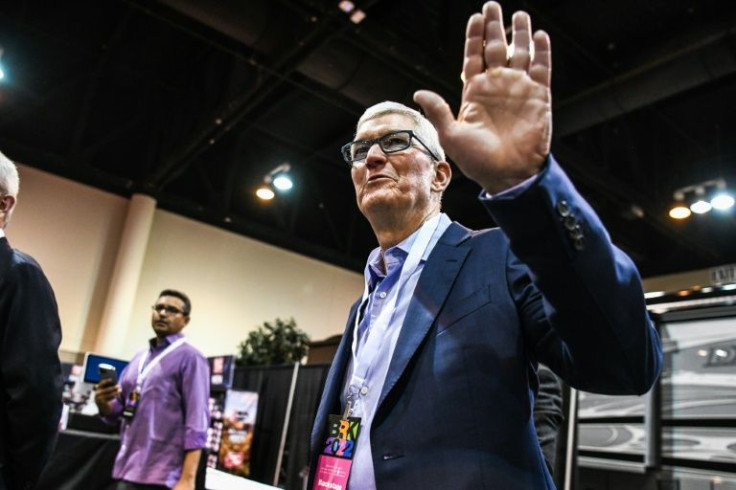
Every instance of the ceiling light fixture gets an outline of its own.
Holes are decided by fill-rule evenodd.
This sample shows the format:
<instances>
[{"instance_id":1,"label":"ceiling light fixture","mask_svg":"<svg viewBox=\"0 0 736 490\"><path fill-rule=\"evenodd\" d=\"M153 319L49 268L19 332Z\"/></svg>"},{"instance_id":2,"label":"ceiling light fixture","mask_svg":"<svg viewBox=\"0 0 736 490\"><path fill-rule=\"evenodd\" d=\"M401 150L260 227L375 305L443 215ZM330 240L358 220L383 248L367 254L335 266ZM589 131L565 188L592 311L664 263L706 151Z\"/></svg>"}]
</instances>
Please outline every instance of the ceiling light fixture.
<instances>
[{"instance_id":1,"label":"ceiling light fixture","mask_svg":"<svg viewBox=\"0 0 736 490\"><path fill-rule=\"evenodd\" d=\"M2 61L3 49L4 48L0 47L0 80L3 80L5 76L4 71L2 65Z\"/></svg>"},{"instance_id":2,"label":"ceiling light fixture","mask_svg":"<svg viewBox=\"0 0 736 490\"><path fill-rule=\"evenodd\" d=\"M733 196L725 192L719 192L712 198L711 203L714 209L719 210L726 210L734 206L735 200Z\"/></svg>"},{"instance_id":3,"label":"ceiling light fixture","mask_svg":"<svg viewBox=\"0 0 736 490\"><path fill-rule=\"evenodd\" d=\"M720 178L696 184L683 187L674 191L673 196L674 202L669 211L669 216L674 219L681 220L690 217L692 213L702 215L707 213L714 209L722 212L734 207L734 197L728 190L724 179Z\"/></svg>"},{"instance_id":4,"label":"ceiling light fixture","mask_svg":"<svg viewBox=\"0 0 736 490\"><path fill-rule=\"evenodd\" d=\"M256 196L262 200L272 200L275 196L275 191L282 192L286 192L293 188L294 184L289 173L291 169L290 164L285 162L271 170L263 179L263 183L256 191Z\"/></svg>"},{"instance_id":5,"label":"ceiling light fixture","mask_svg":"<svg viewBox=\"0 0 736 490\"><path fill-rule=\"evenodd\" d=\"M359 8L356 8L356 5L351 1L347 0L343 0L338 3L338 8L347 15L354 24L358 24L364 20L367 15L364 11Z\"/></svg>"}]
</instances>

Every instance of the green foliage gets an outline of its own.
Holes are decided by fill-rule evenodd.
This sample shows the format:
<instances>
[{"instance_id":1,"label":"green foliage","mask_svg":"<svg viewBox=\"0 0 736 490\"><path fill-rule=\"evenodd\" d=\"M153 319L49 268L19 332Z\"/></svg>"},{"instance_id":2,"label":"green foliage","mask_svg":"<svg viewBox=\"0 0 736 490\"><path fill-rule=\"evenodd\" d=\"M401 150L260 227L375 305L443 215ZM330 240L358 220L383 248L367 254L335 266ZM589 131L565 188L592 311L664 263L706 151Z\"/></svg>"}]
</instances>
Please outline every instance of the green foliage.
<instances>
[{"instance_id":1,"label":"green foliage","mask_svg":"<svg viewBox=\"0 0 736 490\"><path fill-rule=\"evenodd\" d=\"M266 322L255 330L250 332L247 338L239 344L239 355L235 363L240 366L254 366L284 364L298 362L307 354L309 337L297 327L294 318L284 321L278 318L272 323Z\"/></svg>"}]
</instances>

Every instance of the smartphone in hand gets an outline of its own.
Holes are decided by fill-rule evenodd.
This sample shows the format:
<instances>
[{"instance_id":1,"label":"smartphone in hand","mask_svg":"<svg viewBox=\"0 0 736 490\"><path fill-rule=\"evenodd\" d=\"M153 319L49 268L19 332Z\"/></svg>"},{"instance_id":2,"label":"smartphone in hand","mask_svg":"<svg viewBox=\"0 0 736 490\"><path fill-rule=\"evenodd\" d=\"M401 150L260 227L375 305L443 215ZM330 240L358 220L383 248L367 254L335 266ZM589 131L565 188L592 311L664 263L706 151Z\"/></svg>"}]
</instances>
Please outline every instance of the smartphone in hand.
<instances>
[{"instance_id":1,"label":"smartphone in hand","mask_svg":"<svg viewBox=\"0 0 736 490\"><path fill-rule=\"evenodd\" d=\"M99 379L100 383L109 378L112 382L111 384L113 385L117 384L117 374L115 366L106 363L102 363L98 365Z\"/></svg>"}]
</instances>

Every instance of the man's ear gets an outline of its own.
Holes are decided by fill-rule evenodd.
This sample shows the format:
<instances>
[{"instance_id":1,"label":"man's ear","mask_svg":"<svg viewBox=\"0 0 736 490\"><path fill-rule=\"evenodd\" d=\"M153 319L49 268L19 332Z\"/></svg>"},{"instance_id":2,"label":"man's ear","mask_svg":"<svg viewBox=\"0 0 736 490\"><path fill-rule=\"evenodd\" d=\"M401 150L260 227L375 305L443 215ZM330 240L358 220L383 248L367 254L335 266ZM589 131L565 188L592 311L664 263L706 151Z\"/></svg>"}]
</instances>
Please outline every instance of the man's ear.
<instances>
[{"instance_id":1,"label":"man's ear","mask_svg":"<svg viewBox=\"0 0 736 490\"><path fill-rule=\"evenodd\" d=\"M434 178L432 184L432 191L437 192L443 192L448 186L452 178L452 172L450 164L444 161L440 161L435 164L435 173Z\"/></svg>"},{"instance_id":2,"label":"man's ear","mask_svg":"<svg viewBox=\"0 0 736 490\"><path fill-rule=\"evenodd\" d=\"M16 198L13 196L7 195L0 198L0 211L6 215L8 215L12 210L16 202Z\"/></svg>"}]
</instances>

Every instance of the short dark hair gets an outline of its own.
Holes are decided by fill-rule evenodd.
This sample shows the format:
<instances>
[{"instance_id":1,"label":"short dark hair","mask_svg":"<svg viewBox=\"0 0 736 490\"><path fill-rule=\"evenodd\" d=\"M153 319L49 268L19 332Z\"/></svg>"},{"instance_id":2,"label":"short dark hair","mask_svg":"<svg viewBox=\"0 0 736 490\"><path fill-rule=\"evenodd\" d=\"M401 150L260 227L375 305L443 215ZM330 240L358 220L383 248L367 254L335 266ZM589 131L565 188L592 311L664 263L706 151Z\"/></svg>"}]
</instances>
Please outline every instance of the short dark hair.
<instances>
[{"instance_id":1,"label":"short dark hair","mask_svg":"<svg viewBox=\"0 0 736 490\"><path fill-rule=\"evenodd\" d=\"M184 302L185 308L183 312L184 316L189 316L191 309L191 301L187 295L179 291L171 289L165 289L159 294L159 298L165 296L171 296L176 297L180 299Z\"/></svg>"}]
</instances>

